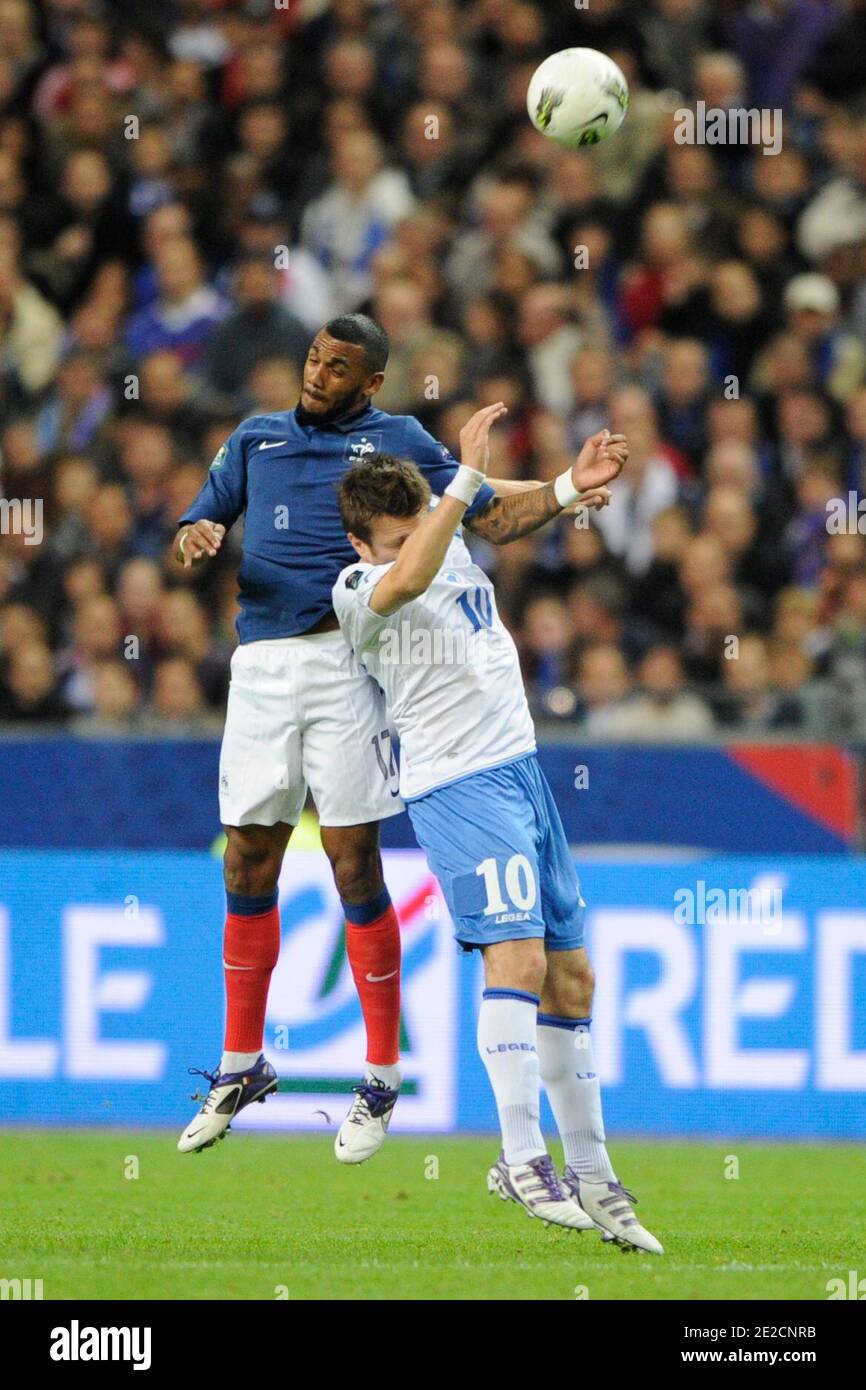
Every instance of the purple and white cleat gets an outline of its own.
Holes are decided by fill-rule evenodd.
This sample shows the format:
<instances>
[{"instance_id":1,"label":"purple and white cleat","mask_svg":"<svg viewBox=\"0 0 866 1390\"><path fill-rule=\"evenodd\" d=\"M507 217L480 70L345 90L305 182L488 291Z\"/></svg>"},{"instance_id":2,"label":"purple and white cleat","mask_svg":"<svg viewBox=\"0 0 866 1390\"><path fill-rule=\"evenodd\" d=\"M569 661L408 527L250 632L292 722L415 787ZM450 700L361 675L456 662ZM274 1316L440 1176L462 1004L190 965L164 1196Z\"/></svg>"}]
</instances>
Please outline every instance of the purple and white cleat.
<instances>
[{"instance_id":1,"label":"purple and white cleat","mask_svg":"<svg viewBox=\"0 0 866 1390\"><path fill-rule=\"evenodd\" d=\"M501 1152L498 1162L490 1168L487 1178L488 1193L498 1193L502 1201L512 1201L523 1207L531 1217L535 1217L547 1224L553 1224L575 1230L592 1230L595 1224L564 1187L549 1154L544 1154L524 1164L507 1165Z\"/></svg>"},{"instance_id":2,"label":"purple and white cleat","mask_svg":"<svg viewBox=\"0 0 866 1390\"><path fill-rule=\"evenodd\" d=\"M359 1164L373 1156L381 1147L385 1140L395 1104L400 1090L388 1087L379 1079L369 1077L353 1089L356 1094L347 1116L340 1127L334 1143L335 1156L339 1162L346 1164Z\"/></svg>"},{"instance_id":3,"label":"purple and white cleat","mask_svg":"<svg viewBox=\"0 0 866 1390\"><path fill-rule=\"evenodd\" d=\"M248 1072L229 1074L211 1073L191 1067L189 1073L204 1076L211 1084L200 1108L181 1136L177 1146L180 1152L200 1152L224 1138L232 1121L241 1110L253 1102L263 1102L278 1086L278 1076L270 1064L261 1053L254 1066ZM201 1096L193 1094L192 1099L201 1100Z\"/></svg>"},{"instance_id":4,"label":"purple and white cleat","mask_svg":"<svg viewBox=\"0 0 866 1390\"><path fill-rule=\"evenodd\" d=\"M565 1167L562 1184L601 1230L605 1241L613 1241L623 1250L641 1251L658 1255L664 1254L663 1247L657 1239L640 1224L632 1208L638 1199L618 1181L590 1181L576 1173L571 1167Z\"/></svg>"}]
</instances>

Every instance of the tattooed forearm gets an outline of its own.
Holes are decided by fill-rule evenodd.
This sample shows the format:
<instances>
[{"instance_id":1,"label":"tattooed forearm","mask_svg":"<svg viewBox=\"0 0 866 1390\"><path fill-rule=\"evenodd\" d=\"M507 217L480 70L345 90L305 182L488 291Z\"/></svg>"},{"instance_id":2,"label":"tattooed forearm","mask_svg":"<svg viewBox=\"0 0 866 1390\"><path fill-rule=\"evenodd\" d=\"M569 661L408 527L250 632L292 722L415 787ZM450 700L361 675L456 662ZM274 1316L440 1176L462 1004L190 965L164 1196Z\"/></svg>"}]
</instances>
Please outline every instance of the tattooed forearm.
<instances>
[{"instance_id":1,"label":"tattooed forearm","mask_svg":"<svg viewBox=\"0 0 866 1390\"><path fill-rule=\"evenodd\" d=\"M493 498L485 509L475 516L466 519L464 525L475 534L493 544L501 545L532 533L558 515L562 509L556 498L553 482L533 490Z\"/></svg>"}]
</instances>

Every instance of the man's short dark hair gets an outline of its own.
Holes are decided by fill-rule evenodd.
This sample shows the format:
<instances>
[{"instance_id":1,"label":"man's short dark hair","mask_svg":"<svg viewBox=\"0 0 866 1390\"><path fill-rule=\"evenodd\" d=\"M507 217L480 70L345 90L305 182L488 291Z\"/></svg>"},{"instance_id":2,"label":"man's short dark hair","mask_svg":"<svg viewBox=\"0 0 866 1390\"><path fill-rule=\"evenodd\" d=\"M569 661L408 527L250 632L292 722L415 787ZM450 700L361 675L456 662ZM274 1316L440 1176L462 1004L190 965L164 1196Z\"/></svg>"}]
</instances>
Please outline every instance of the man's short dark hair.
<instances>
[{"instance_id":1,"label":"man's short dark hair","mask_svg":"<svg viewBox=\"0 0 866 1390\"><path fill-rule=\"evenodd\" d=\"M368 544L371 539L371 523L375 517L383 515L400 518L414 517L429 504L431 490L424 476L413 462L387 454L380 454L368 460L356 463L344 474L339 487L339 507L344 528Z\"/></svg>"},{"instance_id":2,"label":"man's short dark hair","mask_svg":"<svg viewBox=\"0 0 866 1390\"><path fill-rule=\"evenodd\" d=\"M371 374L384 371L389 356L389 341L387 333L377 322L368 316L360 313L352 313L335 317L325 325L325 330L333 339L362 347Z\"/></svg>"}]
</instances>

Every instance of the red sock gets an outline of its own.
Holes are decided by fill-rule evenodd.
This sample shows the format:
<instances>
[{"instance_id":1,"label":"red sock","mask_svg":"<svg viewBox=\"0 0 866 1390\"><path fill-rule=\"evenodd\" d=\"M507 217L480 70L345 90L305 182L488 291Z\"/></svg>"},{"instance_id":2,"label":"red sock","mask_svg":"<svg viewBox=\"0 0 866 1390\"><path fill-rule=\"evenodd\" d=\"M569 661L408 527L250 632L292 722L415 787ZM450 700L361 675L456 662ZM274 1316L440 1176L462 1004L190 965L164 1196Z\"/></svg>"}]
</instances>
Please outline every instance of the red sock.
<instances>
[{"instance_id":1,"label":"red sock","mask_svg":"<svg viewBox=\"0 0 866 1390\"><path fill-rule=\"evenodd\" d=\"M351 970L359 994L367 1035L366 1060L372 1064L391 1065L399 1060L400 989L401 938L398 919L386 889L370 904L343 904L346 915L346 947ZM371 910L378 915L365 921Z\"/></svg>"},{"instance_id":2,"label":"red sock","mask_svg":"<svg viewBox=\"0 0 866 1390\"><path fill-rule=\"evenodd\" d=\"M226 1004L225 1050L237 1052L262 1051L267 996L272 971L278 960L280 947L280 926L279 909L275 901L266 910L250 914L228 911L226 919L224 937L224 953ZM247 899L245 906L256 901Z\"/></svg>"}]
</instances>

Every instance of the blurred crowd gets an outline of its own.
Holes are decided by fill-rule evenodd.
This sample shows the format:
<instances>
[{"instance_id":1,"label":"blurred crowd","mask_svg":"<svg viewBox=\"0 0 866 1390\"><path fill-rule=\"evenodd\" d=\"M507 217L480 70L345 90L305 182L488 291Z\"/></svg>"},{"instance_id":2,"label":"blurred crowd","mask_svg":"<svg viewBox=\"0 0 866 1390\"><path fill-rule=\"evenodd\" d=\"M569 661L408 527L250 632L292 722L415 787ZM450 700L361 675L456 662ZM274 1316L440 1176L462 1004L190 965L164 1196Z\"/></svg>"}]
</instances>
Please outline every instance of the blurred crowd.
<instances>
[{"instance_id":1,"label":"blurred crowd","mask_svg":"<svg viewBox=\"0 0 866 1390\"><path fill-rule=\"evenodd\" d=\"M234 642L236 534L217 561L191 575L169 558L175 525L225 438L245 416L293 407L308 340L328 316L361 308L383 322L393 347L380 407L413 415L455 451L461 426L478 405L504 398L510 411L493 444L492 475L547 480L562 472L588 435L604 425L628 435L632 455L610 506L596 517L566 517L537 537L476 555L495 577L500 609L518 643L535 713L604 738L699 739L733 731L866 740L866 495L866 0L589 0L244 0L0 0L0 441L2 497L43 502L40 543L6 522L0 541L0 722L61 723L81 733L218 730ZM630 82L631 108L622 131L598 148L568 152L535 132L524 110L528 77L545 54L574 44L601 48L618 62ZM680 108L783 109L782 146L678 144Z\"/></svg>"}]
</instances>

